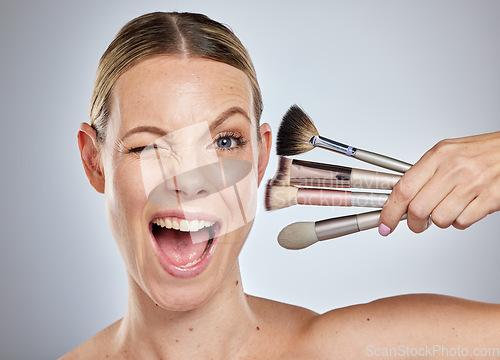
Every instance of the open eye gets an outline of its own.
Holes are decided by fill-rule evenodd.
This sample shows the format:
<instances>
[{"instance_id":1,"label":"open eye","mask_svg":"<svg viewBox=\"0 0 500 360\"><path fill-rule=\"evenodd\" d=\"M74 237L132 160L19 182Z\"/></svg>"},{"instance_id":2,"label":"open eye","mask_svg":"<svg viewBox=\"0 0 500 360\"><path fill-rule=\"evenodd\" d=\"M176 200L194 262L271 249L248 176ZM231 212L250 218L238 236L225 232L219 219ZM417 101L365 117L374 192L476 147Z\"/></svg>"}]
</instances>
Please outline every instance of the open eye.
<instances>
[{"instance_id":1,"label":"open eye","mask_svg":"<svg viewBox=\"0 0 500 360\"><path fill-rule=\"evenodd\" d=\"M243 146L245 142L243 140L242 136L232 133L225 133L221 134L215 139L214 144L217 149L224 150L230 150Z\"/></svg>"},{"instance_id":2,"label":"open eye","mask_svg":"<svg viewBox=\"0 0 500 360\"><path fill-rule=\"evenodd\" d=\"M226 136L218 139L217 139L216 143L217 147L222 148L232 148L238 145L237 141L231 137Z\"/></svg>"}]
</instances>

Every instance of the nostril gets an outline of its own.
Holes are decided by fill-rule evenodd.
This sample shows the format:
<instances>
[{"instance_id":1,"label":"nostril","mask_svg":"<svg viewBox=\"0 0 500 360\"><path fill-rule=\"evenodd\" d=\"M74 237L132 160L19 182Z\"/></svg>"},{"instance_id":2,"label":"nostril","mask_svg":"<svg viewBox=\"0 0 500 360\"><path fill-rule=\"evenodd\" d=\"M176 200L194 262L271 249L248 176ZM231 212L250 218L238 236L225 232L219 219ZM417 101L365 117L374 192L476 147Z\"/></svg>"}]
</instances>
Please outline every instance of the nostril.
<instances>
[{"instance_id":1,"label":"nostril","mask_svg":"<svg viewBox=\"0 0 500 360\"><path fill-rule=\"evenodd\" d=\"M186 197L190 197L194 196L198 197L202 196L206 196L208 195L208 191L204 189L194 190L195 191L190 191L190 189L184 189L180 188L182 189L173 189L173 191L178 197L182 197L182 198Z\"/></svg>"}]
</instances>

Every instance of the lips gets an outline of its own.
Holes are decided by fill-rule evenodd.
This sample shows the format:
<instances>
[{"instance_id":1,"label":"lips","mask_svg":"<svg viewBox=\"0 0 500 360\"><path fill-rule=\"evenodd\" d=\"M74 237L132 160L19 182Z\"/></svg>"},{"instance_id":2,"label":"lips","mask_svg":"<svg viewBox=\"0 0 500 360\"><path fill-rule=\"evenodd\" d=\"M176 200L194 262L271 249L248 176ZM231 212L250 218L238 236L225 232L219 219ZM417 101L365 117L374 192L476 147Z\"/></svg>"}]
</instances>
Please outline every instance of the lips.
<instances>
[{"instance_id":1,"label":"lips","mask_svg":"<svg viewBox=\"0 0 500 360\"><path fill-rule=\"evenodd\" d=\"M214 252L221 226L219 221L210 216L201 214L186 214L173 213L169 214L161 214L154 217L149 226L154 249L160 264L164 270L174 277L183 278L189 278L197 276L207 268Z\"/></svg>"}]
</instances>

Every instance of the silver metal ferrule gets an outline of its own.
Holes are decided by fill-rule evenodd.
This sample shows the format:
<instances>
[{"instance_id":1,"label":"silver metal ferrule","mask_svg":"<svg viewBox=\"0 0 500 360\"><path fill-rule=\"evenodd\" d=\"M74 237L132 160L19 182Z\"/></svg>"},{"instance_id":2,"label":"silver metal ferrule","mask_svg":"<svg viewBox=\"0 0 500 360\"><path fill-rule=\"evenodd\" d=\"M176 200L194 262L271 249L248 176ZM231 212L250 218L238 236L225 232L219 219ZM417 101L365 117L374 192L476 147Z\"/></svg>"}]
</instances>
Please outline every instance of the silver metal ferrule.
<instances>
[{"instance_id":1,"label":"silver metal ferrule","mask_svg":"<svg viewBox=\"0 0 500 360\"><path fill-rule=\"evenodd\" d=\"M357 224L360 232L361 231L362 231L378 227L378 224L381 213L381 210L377 211L375 211L363 213L357 215ZM406 220L407 218L407 213L404 213L400 220Z\"/></svg>"},{"instance_id":2,"label":"silver metal ferrule","mask_svg":"<svg viewBox=\"0 0 500 360\"><path fill-rule=\"evenodd\" d=\"M354 233L360 231L357 222L356 215L347 215L349 216L340 217L319 221L316 222L315 225L316 234L319 241L324 240L330 239Z\"/></svg>"},{"instance_id":3,"label":"silver metal ferrule","mask_svg":"<svg viewBox=\"0 0 500 360\"><path fill-rule=\"evenodd\" d=\"M371 229L377 227L381 212L381 210L357 214L333 218L315 222L315 227L316 235L319 241L335 238L365 230ZM406 213L402 216L401 220L405 220L407 217Z\"/></svg>"},{"instance_id":4,"label":"silver metal ferrule","mask_svg":"<svg viewBox=\"0 0 500 360\"><path fill-rule=\"evenodd\" d=\"M310 144L316 147L320 147L326 149L339 153L346 155L355 153L356 149L347 145L346 145L318 135L314 135L309 139Z\"/></svg>"},{"instance_id":5,"label":"silver metal ferrule","mask_svg":"<svg viewBox=\"0 0 500 360\"><path fill-rule=\"evenodd\" d=\"M362 231L374 228L378 226L379 218L380 218L381 210L379 211L375 211L363 213L356 215L357 219L357 224L360 231Z\"/></svg>"}]
</instances>

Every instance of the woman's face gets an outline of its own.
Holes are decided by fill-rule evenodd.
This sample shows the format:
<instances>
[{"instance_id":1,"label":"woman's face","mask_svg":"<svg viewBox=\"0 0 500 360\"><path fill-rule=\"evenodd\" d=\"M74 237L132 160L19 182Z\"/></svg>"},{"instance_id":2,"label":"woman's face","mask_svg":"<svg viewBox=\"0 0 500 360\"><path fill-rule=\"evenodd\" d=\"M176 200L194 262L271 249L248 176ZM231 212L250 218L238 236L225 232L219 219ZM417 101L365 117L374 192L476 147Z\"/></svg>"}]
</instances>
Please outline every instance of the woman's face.
<instances>
[{"instance_id":1,"label":"woman's face","mask_svg":"<svg viewBox=\"0 0 500 360\"><path fill-rule=\"evenodd\" d=\"M250 81L242 71L225 64L209 60L158 56L143 60L122 74L113 87L111 112L105 142L100 155L104 171L106 212L110 226L130 276L153 301L165 308L175 310L186 310L194 308L206 301L221 286L235 267L238 255L251 227L256 210L257 188L267 163L270 132L267 124L260 127L264 137L262 142L258 141Z\"/></svg>"}]
</instances>

